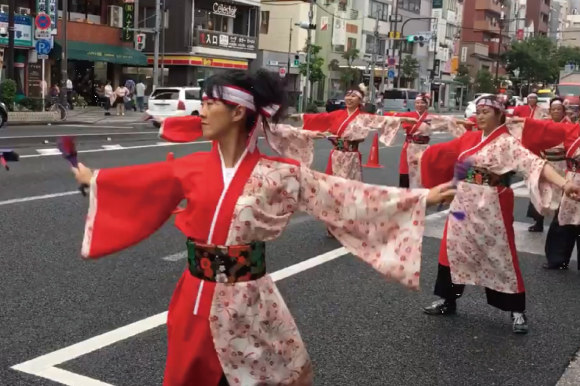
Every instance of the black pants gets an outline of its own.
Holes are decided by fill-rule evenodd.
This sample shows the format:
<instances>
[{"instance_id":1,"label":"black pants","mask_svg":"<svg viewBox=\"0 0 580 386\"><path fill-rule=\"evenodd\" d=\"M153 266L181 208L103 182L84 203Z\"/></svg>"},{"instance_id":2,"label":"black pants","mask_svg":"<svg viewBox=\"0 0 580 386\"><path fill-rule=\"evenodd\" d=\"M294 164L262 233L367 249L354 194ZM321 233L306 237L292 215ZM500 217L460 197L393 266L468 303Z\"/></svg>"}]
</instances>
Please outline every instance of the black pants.
<instances>
[{"instance_id":1,"label":"black pants","mask_svg":"<svg viewBox=\"0 0 580 386\"><path fill-rule=\"evenodd\" d=\"M486 295L488 304L501 310L515 312L525 312L525 292L512 294L499 292L488 288L485 288ZM435 285L434 294L448 301L452 302L461 297L465 289L465 285L454 284L452 281L450 268L439 264L438 267L438 273Z\"/></svg>"},{"instance_id":2,"label":"black pants","mask_svg":"<svg viewBox=\"0 0 580 386\"><path fill-rule=\"evenodd\" d=\"M399 179L399 187L402 188L408 188L410 187L409 176L408 174L400 174Z\"/></svg>"},{"instance_id":3,"label":"black pants","mask_svg":"<svg viewBox=\"0 0 580 386\"><path fill-rule=\"evenodd\" d=\"M527 215L528 218L532 218L536 223L537 224L541 224L543 225L544 220L544 216L541 215L536 209L531 202L530 202L528 206Z\"/></svg>"},{"instance_id":4,"label":"black pants","mask_svg":"<svg viewBox=\"0 0 580 386\"><path fill-rule=\"evenodd\" d=\"M580 231L580 226L574 225L560 225L558 221L558 211L556 211L548 231L545 247L545 254L549 264L554 265L569 264L575 244L578 244L580 255L580 241L579 237Z\"/></svg>"},{"instance_id":5,"label":"black pants","mask_svg":"<svg viewBox=\"0 0 580 386\"><path fill-rule=\"evenodd\" d=\"M229 384L226 377L225 378L225 373L220 380L217 386L229 386Z\"/></svg>"}]
</instances>

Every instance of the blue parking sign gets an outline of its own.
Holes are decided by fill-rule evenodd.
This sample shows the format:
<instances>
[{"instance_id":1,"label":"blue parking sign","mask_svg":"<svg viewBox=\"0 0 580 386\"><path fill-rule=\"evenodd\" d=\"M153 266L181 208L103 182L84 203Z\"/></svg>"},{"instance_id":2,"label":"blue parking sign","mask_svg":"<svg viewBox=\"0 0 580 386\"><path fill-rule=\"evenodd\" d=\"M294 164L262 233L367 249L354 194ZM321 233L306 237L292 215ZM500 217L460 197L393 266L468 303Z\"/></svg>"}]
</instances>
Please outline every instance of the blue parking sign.
<instances>
[{"instance_id":1,"label":"blue parking sign","mask_svg":"<svg viewBox=\"0 0 580 386\"><path fill-rule=\"evenodd\" d=\"M42 39L37 41L35 47L38 55L47 55L50 53L51 49L51 41Z\"/></svg>"},{"instance_id":2,"label":"blue parking sign","mask_svg":"<svg viewBox=\"0 0 580 386\"><path fill-rule=\"evenodd\" d=\"M393 70L388 70L388 79L394 79L395 77L395 71Z\"/></svg>"}]
</instances>

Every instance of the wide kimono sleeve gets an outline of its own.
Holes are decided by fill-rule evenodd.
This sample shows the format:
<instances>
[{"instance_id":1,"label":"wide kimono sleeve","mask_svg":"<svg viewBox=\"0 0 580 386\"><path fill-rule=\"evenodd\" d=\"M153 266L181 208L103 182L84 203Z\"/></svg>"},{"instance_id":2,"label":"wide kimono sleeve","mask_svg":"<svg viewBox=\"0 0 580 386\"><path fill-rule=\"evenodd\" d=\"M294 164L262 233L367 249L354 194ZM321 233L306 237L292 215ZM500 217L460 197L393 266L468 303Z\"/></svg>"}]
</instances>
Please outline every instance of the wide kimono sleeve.
<instances>
[{"instance_id":1,"label":"wide kimono sleeve","mask_svg":"<svg viewBox=\"0 0 580 386\"><path fill-rule=\"evenodd\" d=\"M317 133L305 130L288 125L282 124L271 125L265 132L265 136L268 143L273 149L283 157L293 159L305 165L310 166L313 160L314 148L314 138Z\"/></svg>"},{"instance_id":2,"label":"wide kimono sleeve","mask_svg":"<svg viewBox=\"0 0 580 386\"><path fill-rule=\"evenodd\" d=\"M377 130L379 136L379 140L386 146L391 146L401 125L401 119L397 117L366 114L361 114L350 123L347 132L352 132L357 133L362 138L366 138L370 130Z\"/></svg>"},{"instance_id":3,"label":"wide kimono sleeve","mask_svg":"<svg viewBox=\"0 0 580 386\"><path fill-rule=\"evenodd\" d=\"M533 153L538 155L544 150L555 147L563 143L566 139L575 129L574 125L567 123L557 123L550 120L539 120L528 118L523 123L509 124L507 126L513 136L520 140L523 146L528 149Z\"/></svg>"},{"instance_id":4,"label":"wide kimono sleeve","mask_svg":"<svg viewBox=\"0 0 580 386\"><path fill-rule=\"evenodd\" d=\"M427 188L432 188L441 184L446 183L452 180L454 175L454 168L460 154L460 138L456 138L448 142L440 143L428 147L423 153L421 160L421 177L423 186Z\"/></svg>"},{"instance_id":5,"label":"wide kimono sleeve","mask_svg":"<svg viewBox=\"0 0 580 386\"><path fill-rule=\"evenodd\" d=\"M303 120L303 130L306 130L320 132L333 132L335 135L336 133L332 131L337 129L334 124L335 120L341 115L344 115L346 120L347 115L345 110L336 110L330 113L303 114L302 118Z\"/></svg>"},{"instance_id":6,"label":"wide kimono sleeve","mask_svg":"<svg viewBox=\"0 0 580 386\"><path fill-rule=\"evenodd\" d=\"M192 142L202 137L201 118L196 116L184 116L182 117L172 117L166 118L160 128L159 137L169 142L182 143Z\"/></svg>"},{"instance_id":7,"label":"wide kimono sleeve","mask_svg":"<svg viewBox=\"0 0 580 386\"><path fill-rule=\"evenodd\" d=\"M460 137L466 132L466 128L464 126L457 123L457 119L454 117L446 116L432 115L429 117L431 120L430 127L431 125L431 131L438 132L447 132L456 137Z\"/></svg>"},{"instance_id":8,"label":"wide kimono sleeve","mask_svg":"<svg viewBox=\"0 0 580 386\"><path fill-rule=\"evenodd\" d=\"M419 289L419 283L422 241L425 223L426 199L428 190L424 189L411 190L365 184L361 182L328 175L311 170L301 166L299 209L316 217L326 223L329 230L347 250L369 264L383 275L396 280L405 286L414 289Z\"/></svg>"},{"instance_id":9,"label":"wide kimono sleeve","mask_svg":"<svg viewBox=\"0 0 580 386\"><path fill-rule=\"evenodd\" d=\"M100 170L95 172L90 184L89 210L85 227L85 232L82 247L82 256L86 258L97 258L114 253L134 245L148 237L169 219L173 212L184 196L180 181L174 174L174 162L161 162L157 163Z\"/></svg>"}]
</instances>

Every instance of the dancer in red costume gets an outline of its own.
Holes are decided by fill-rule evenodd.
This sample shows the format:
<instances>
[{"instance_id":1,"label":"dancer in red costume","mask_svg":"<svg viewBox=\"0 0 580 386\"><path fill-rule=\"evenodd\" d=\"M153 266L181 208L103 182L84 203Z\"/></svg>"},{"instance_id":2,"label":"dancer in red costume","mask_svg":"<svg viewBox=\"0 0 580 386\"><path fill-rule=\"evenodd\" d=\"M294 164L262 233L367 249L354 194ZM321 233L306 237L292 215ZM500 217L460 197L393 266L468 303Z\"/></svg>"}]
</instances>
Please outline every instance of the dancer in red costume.
<instances>
[{"instance_id":1,"label":"dancer in red costume","mask_svg":"<svg viewBox=\"0 0 580 386\"><path fill-rule=\"evenodd\" d=\"M514 109L513 116L521 118L527 118L542 119L548 116L547 112L542 108L537 105L538 100L538 96L534 93L530 93L527 97L527 104L518 106Z\"/></svg>"},{"instance_id":2,"label":"dancer in red costume","mask_svg":"<svg viewBox=\"0 0 580 386\"><path fill-rule=\"evenodd\" d=\"M565 130L550 132L551 122L541 124L527 123L521 141L510 133L505 124L504 106L493 97L485 97L478 100L477 111L478 125L482 131L471 131L452 141L431 146L423 155L422 165L424 186L434 186L440 181L450 181L455 163L470 159L472 166L464 180L459 182L457 195L451 204L450 212L464 212L465 218L461 220L450 214L447 219L441 246L435 294L442 299L423 309L425 313L432 315L444 315L456 313L456 301L462 294L466 284L485 287L488 304L511 313L514 333L524 333L528 332L524 285L516 254L513 223L514 192L509 187L509 174L513 171L521 173L526 177L532 200L540 212L548 208L552 202L551 191L545 182L559 186L569 196L578 199L580 188L568 182L543 159L533 153L561 144L565 137ZM536 129L536 136L526 134Z\"/></svg>"},{"instance_id":3,"label":"dancer in red costume","mask_svg":"<svg viewBox=\"0 0 580 386\"><path fill-rule=\"evenodd\" d=\"M284 125L264 126L264 120L270 117L274 125L284 110L284 92L278 78L265 71L255 73L231 72L206 79L200 127L192 127L186 139L193 140L201 135L215 142L211 152L199 152L173 161L93 171L81 164L73 170L79 182L89 184L91 194L82 252L86 258L98 258L132 246L151 235L168 219L179 202L186 198L187 209L176 216L176 225L187 237L188 267L180 279L169 307L168 322L168 354L163 386L205 386L312 385L312 365L294 321L270 276L265 271L265 241L277 238L284 231L294 211L304 211L324 221L346 248L383 274L410 288L418 289L422 240L426 204L435 204L454 196L448 184L430 190L410 190L370 185L312 171L295 160L262 155L256 146L258 132L275 142L288 146L299 141L304 132ZM167 125L163 133L169 138L185 137L171 134ZM307 137L302 143L310 146L312 141Z\"/></svg>"}]
</instances>

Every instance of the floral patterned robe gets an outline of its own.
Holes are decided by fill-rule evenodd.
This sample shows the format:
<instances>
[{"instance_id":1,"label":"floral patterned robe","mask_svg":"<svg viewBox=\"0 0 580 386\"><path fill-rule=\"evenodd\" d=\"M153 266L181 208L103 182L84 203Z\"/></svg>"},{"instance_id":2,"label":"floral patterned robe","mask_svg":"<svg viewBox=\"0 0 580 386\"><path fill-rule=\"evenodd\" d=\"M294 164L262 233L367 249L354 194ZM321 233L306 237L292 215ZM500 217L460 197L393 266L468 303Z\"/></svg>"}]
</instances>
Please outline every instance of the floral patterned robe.
<instances>
[{"instance_id":1,"label":"floral patterned robe","mask_svg":"<svg viewBox=\"0 0 580 386\"><path fill-rule=\"evenodd\" d=\"M457 194L451 204L450 210L464 212L467 216L462 222L452 215L448 216L441 245L439 264L450 267L452 283L478 285L505 293L517 293L524 292L524 286L518 263L514 240L513 217L514 193L509 187L482 185L460 181ZM526 140L527 148L502 125L485 138L482 131L468 131L463 136L449 142L433 145L423 153L422 166L423 183L427 187L432 187L441 182L450 181L453 177L455 163L471 158L476 166L487 170L498 175L514 172L522 173L527 181L533 203L540 212L550 206L552 192L540 178L545 161L528 149L539 150L552 147L562 141L564 136L561 131L553 135L538 136L535 142L530 138Z\"/></svg>"},{"instance_id":2,"label":"floral patterned robe","mask_svg":"<svg viewBox=\"0 0 580 386\"><path fill-rule=\"evenodd\" d=\"M571 164L566 168L566 180L572 182L577 185L580 185L580 168L578 168L578 164L580 161L580 127L578 124L574 124L568 132L564 145L566 152L566 158L570 160ZM565 195L561 195L560 208L558 215L558 221L559 225L580 225L580 203L571 199Z\"/></svg>"},{"instance_id":3,"label":"floral patterned robe","mask_svg":"<svg viewBox=\"0 0 580 386\"><path fill-rule=\"evenodd\" d=\"M236 166L234 176L229 184L224 181L223 160L217 144L210 152L194 154L167 162L100 170L95 173L90 185L90 205L81 252L85 258L96 258L111 254L134 245L148 237L170 218L174 209L183 198L187 200L187 208L176 216L176 225L186 237L198 243L222 246L244 245L254 241L268 241L280 237L295 211L304 211L322 220L347 250L364 260L386 277L393 279L410 288L418 289L427 190L410 190L369 185L313 171L293 160L261 155L258 150L245 152ZM187 269L179 281L169 307L168 322L168 354L164 386L216 386L223 371L230 385L312 385L312 364L293 319L269 274L253 281L230 283L204 281L192 276ZM165 136L172 138L166 127Z\"/></svg>"},{"instance_id":4,"label":"floral patterned robe","mask_svg":"<svg viewBox=\"0 0 580 386\"><path fill-rule=\"evenodd\" d=\"M330 113L308 114L303 114L303 130L319 132L329 132L341 139L348 141L362 141L365 137L361 137L349 129L349 124L358 116L367 114L358 109L351 114L346 110L337 110ZM339 176L344 178L362 181L362 157L360 151L338 151L334 149L330 153L326 171L327 174Z\"/></svg>"},{"instance_id":5,"label":"floral patterned robe","mask_svg":"<svg viewBox=\"0 0 580 386\"><path fill-rule=\"evenodd\" d=\"M537 106L533 107L533 108L528 105L520 105L515 108L513 114L514 117L527 118L540 119L544 119L549 116L548 111L544 108Z\"/></svg>"},{"instance_id":6,"label":"floral patterned robe","mask_svg":"<svg viewBox=\"0 0 580 386\"><path fill-rule=\"evenodd\" d=\"M424 114L420 117L420 121L413 125L405 124L401 125L405 128L407 135L414 135L429 136L434 132L448 131L455 137L459 137L466 131L464 127L456 124L456 120L451 117L431 115ZM400 160L400 173L409 175L410 188L415 188L422 187L420 168L421 159L423 152L430 146L427 144L420 144L406 141L403 146L401 157L405 156L405 161ZM352 127L361 126L376 129L380 131L379 140L386 146L391 146L394 140L400 125L393 125L390 120L391 116L364 115L357 118L351 124ZM393 115L399 117L410 117L414 118L411 113L402 113ZM429 119L429 124L422 121ZM404 169L407 173L403 173Z\"/></svg>"}]
</instances>

